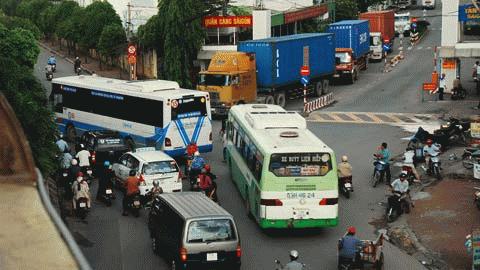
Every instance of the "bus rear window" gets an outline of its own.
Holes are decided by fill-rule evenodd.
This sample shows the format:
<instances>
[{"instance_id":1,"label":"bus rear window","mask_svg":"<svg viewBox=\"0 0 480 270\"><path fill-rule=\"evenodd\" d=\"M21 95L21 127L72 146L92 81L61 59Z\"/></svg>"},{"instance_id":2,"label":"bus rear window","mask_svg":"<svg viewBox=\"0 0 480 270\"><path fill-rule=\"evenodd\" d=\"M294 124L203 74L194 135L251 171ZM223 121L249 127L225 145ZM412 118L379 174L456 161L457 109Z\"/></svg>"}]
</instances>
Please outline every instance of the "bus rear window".
<instances>
[{"instance_id":1,"label":"bus rear window","mask_svg":"<svg viewBox=\"0 0 480 270\"><path fill-rule=\"evenodd\" d=\"M195 97L191 96L193 97L184 98L176 100L173 100L171 105L172 109L171 119L174 120L185 118L197 117L202 116L207 116L207 101L205 97Z\"/></svg>"},{"instance_id":2,"label":"bus rear window","mask_svg":"<svg viewBox=\"0 0 480 270\"><path fill-rule=\"evenodd\" d=\"M332 163L330 154L326 153L286 153L282 154L272 154L270 160L269 170L275 175L279 177L315 176L325 176L332 168Z\"/></svg>"}]
</instances>

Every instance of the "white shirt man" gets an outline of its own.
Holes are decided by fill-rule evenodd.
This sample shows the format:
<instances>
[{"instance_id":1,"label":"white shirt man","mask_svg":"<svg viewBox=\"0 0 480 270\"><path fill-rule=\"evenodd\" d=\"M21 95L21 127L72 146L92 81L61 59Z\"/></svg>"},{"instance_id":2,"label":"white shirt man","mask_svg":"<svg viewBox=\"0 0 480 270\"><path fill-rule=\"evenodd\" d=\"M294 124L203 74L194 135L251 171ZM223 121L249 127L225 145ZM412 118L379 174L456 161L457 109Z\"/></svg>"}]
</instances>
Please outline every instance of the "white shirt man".
<instances>
[{"instance_id":1,"label":"white shirt man","mask_svg":"<svg viewBox=\"0 0 480 270\"><path fill-rule=\"evenodd\" d=\"M406 193L407 192L409 188L409 184L405 177L403 180L399 179L394 180L391 185L394 191L402 193Z\"/></svg>"},{"instance_id":2,"label":"white shirt man","mask_svg":"<svg viewBox=\"0 0 480 270\"><path fill-rule=\"evenodd\" d=\"M403 166L407 166L411 168L412 170L412 172L417 180L420 180L420 177L418 173L415 168L413 159L415 155L415 152L412 150L407 150L404 154L404 162Z\"/></svg>"},{"instance_id":3,"label":"white shirt man","mask_svg":"<svg viewBox=\"0 0 480 270\"><path fill-rule=\"evenodd\" d=\"M75 157L79 160L79 166L82 167L90 166L89 158L91 157L90 152L84 149L78 152Z\"/></svg>"},{"instance_id":4,"label":"white shirt man","mask_svg":"<svg viewBox=\"0 0 480 270\"><path fill-rule=\"evenodd\" d=\"M427 145L429 144L425 145L423 149L424 153L425 153L433 157L438 156L439 152L440 154L440 149L434 144Z\"/></svg>"}]
</instances>

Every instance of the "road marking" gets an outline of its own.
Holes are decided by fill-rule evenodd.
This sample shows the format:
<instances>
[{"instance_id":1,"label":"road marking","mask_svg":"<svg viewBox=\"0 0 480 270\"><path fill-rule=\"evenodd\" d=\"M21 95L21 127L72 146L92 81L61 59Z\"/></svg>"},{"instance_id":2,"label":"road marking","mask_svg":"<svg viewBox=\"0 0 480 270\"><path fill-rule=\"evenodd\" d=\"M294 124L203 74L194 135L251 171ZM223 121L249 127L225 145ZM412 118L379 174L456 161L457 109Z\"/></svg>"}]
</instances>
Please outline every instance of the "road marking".
<instances>
[{"instance_id":1,"label":"road marking","mask_svg":"<svg viewBox=\"0 0 480 270\"><path fill-rule=\"evenodd\" d=\"M438 121L440 115L432 114L399 113L373 112L340 112L320 111L316 111L311 113L307 120L311 122L328 123L339 123L362 124L384 124L397 126L414 125L422 125L434 123Z\"/></svg>"},{"instance_id":2,"label":"road marking","mask_svg":"<svg viewBox=\"0 0 480 270\"><path fill-rule=\"evenodd\" d=\"M410 46L406 49L408 50L412 50L412 47Z\"/></svg>"},{"instance_id":3,"label":"road marking","mask_svg":"<svg viewBox=\"0 0 480 270\"><path fill-rule=\"evenodd\" d=\"M429 47L426 48L429 50L431 50L433 48L429 46Z\"/></svg>"},{"instance_id":4,"label":"road marking","mask_svg":"<svg viewBox=\"0 0 480 270\"><path fill-rule=\"evenodd\" d=\"M416 49L421 50L423 49L423 46L421 46Z\"/></svg>"}]
</instances>

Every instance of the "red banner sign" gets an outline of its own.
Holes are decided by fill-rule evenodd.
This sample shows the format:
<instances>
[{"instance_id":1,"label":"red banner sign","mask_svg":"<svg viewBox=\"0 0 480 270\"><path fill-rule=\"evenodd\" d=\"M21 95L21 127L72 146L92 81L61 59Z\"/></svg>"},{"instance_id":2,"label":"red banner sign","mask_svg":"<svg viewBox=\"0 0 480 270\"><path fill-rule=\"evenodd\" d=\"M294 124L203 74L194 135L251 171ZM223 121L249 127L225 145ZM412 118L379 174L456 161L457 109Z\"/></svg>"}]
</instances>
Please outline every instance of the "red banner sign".
<instances>
[{"instance_id":1,"label":"red banner sign","mask_svg":"<svg viewBox=\"0 0 480 270\"><path fill-rule=\"evenodd\" d=\"M235 27L251 27L253 24L253 17L251 16L207 16L203 18L203 26L207 28L214 28Z\"/></svg>"},{"instance_id":2,"label":"red banner sign","mask_svg":"<svg viewBox=\"0 0 480 270\"><path fill-rule=\"evenodd\" d=\"M422 87L423 85L423 90L428 91L433 91L437 89L437 84L435 83L423 83Z\"/></svg>"},{"instance_id":3,"label":"red banner sign","mask_svg":"<svg viewBox=\"0 0 480 270\"><path fill-rule=\"evenodd\" d=\"M303 20L320 16L328 12L328 8L326 4L322 4L324 5L313 6L313 7L306 8L302 10L286 13L284 15L284 19L285 23L289 23L301 20Z\"/></svg>"}]
</instances>

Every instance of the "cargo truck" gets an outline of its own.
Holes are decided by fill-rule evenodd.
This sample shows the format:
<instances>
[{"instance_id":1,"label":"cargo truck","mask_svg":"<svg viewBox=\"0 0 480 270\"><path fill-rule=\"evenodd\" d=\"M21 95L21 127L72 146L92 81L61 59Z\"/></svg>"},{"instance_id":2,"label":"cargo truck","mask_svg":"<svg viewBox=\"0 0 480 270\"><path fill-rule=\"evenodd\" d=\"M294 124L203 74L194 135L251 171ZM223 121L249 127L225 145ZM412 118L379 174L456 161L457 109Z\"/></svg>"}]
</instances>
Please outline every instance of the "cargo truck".
<instances>
[{"instance_id":1,"label":"cargo truck","mask_svg":"<svg viewBox=\"0 0 480 270\"><path fill-rule=\"evenodd\" d=\"M435 0L422 0L422 8L425 9L434 9L435 7Z\"/></svg>"},{"instance_id":2,"label":"cargo truck","mask_svg":"<svg viewBox=\"0 0 480 270\"><path fill-rule=\"evenodd\" d=\"M395 29L395 35L399 35L402 34L405 36L409 36L411 31L410 27L411 23L410 12L405 12L407 13L395 13L394 18L395 16L395 23L394 21Z\"/></svg>"},{"instance_id":3,"label":"cargo truck","mask_svg":"<svg viewBox=\"0 0 480 270\"><path fill-rule=\"evenodd\" d=\"M217 52L212 58L207 71L200 71L200 80L196 89L209 92L212 112L216 116L225 116L231 106L237 104L250 103L254 102L279 105L284 107L289 99L303 97L303 86L301 82L300 69L308 62L310 73L307 93L319 96L328 92L330 80L335 71L335 48L333 34L325 33L309 33L255 40L245 41L239 43L237 52Z\"/></svg>"},{"instance_id":4,"label":"cargo truck","mask_svg":"<svg viewBox=\"0 0 480 270\"><path fill-rule=\"evenodd\" d=\"M336 78L343 78L353 84L358 78L360 70L367 70L368 56L370 51L369 44L369 24L367 20L345 20L328 25L328 32L334 34L335 42L335 52L336 70L334 76Z\"/></svg>"},{"instance_id":5,"label":"cargo truck","mask_svg":"<svg viewBox=\"0 0 480 270\"><path fill-rule=\"evenodd\" d=\"M363 13L360 14L359 19L367 20L369 21L370 41L370 60L381 60L384 56L384 52L390 53L393 48L393 44L395 36L394 17L394 10L386 10L384 11L375 11Z\"/></svg>"}]
</instances>

